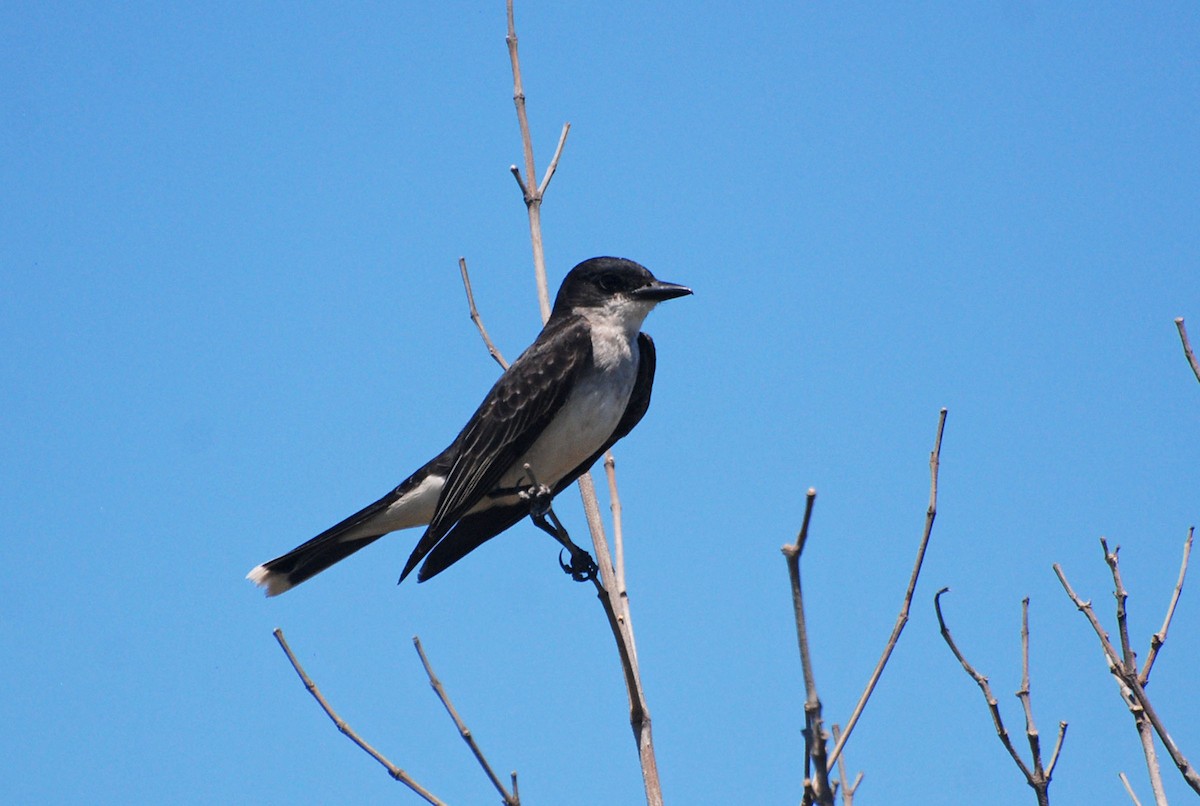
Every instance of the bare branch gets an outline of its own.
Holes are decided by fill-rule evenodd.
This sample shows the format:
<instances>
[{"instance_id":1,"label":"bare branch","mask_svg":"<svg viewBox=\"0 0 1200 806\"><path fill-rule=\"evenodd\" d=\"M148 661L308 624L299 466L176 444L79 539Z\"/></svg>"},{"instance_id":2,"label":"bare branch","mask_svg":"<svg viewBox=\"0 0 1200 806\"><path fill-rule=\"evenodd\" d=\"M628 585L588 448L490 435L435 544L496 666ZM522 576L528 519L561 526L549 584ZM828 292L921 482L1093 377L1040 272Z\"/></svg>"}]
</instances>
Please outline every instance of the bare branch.
<instances>
[{"instance_id":1,"label":"bare branch","mask_svg":"<svg viewBox=\"0 0 1200 806\"><path fill-rule=\"evenodd\" d=\"M527 186L517 165L514 164L509 167L510 172L514 177L522 193L523 198L528 199L530 196Z\"/></svg>"},{"instance_id":2,"label":"bare branch","mask_svg":"<svg viewBox=\"0 0 1200 806\"><path fill-rule=\"evenodd\" d=\"M404 771L385 757L359 736L332 708L313 681L305 671L288 644L280 628L273 631L274 636L306 688L337 728L342 733L384 767L394 779L404 784L428 803L437 806L445 806L444 802L435 797Z\"/></svg>"},{"instance_id":3,"label":"bare branch","mask_svg":"<svg viewBox=\"0 0 1200 806\"><path fill-rule=\"evenodd\" d=\"M1186 575L1194 533L1194 526L1189 528L1187 537L1185 541L1179 574L1162 626L1158 632L1152 635L1150 648L1144 665L1138 678L1143 687L1147 685L1151 670L1161 647L1165 642L1170 624L1179 599Z\"/></svg>"},{"instance_id":4,"label":"bare branch","mask_svg":"<svg viewBox=\"0 0 1200 806\"><path fill-rule=\"evenodd\" d=\"M1085 602L1078 596L1067 580L1060 564L1054 563L1052 567L1065 591L1075 605L1086 617L1096 633L1101 643L1102 649L1110 666L1114 668L1120 668L1122 661L1121 657L1109 639L1108 635L1096 617L1090 601Z\"/></svg>"},{"instance_id":5,"label":"bare branch","mask_svg":"<svg viewBox=\"0 0 1200 806\"><path fill-rule=\"evenodd\" d=\"M976 682L984 696L998 736L1003 745L1030 785L1034 787L1034 775L1017 752L1003 723L997 700L991 690L987 677L979 673L966 659L957 646L945 622L940 605L940 599L943 594L949 591L949 587L942 587L935 595L934 600L935 610L942 636L957 660L972 679Z\"/></svg>"},{"instance_id":6,"label":"bare branch","mask_svg":"<svg viewBox=\"0 0 1200 806\"><path fill-rule=\"evenodd\" d=\"M513 0L506 1L507 26L506 42L509 52L514 83L513 98L518 118L522 141L526 172L532 181L535 174L534 157L526 108L526 102L521 75L518 52L518 40L515 27ZM513 173L519 176L513 165Z\"/></svg>"},{"instance_id":7,"label":"bare branch","mask_svg":"<svg viewBox=\"0 0 1200 806\"><path fill-rule=\"evenodd\" d=\"M550 182L557 169L558 163L562 153L571 124L567 121L563 127L556 148L546 172L537 190L537 195L539 199L543 198Z\"/></svg>"},{"instance_id":8,"label":"bare branch","mask_svg":"<svg viewBox=\"0 0 1200 806\"><path fill-rule=\"evenodd\" d=\"M1136 667L1126 665L1096 617L1090 603L1080 599L1068 582L1059 564L1055 563L1053 568L1068 596L1089 621L1099 640L1111 673L1116 677L1124 698L1141 730L1141 718L1148 720L1187 783L1195 792L1200 793L1200 774L1183 755L1169 734L1149 699L1139 679ZM1151 755L1153 750L1152 744L1148 744L1143 735L1143 744L1151 777L1153 784L1156 771Z\"/></svg>"},{"instance_id":9,"label":"bare branch","mask_svg":"<svg viewBox=\"0 0 1200 806\"><path fill-rule=\"evenodd\" d=\"M1031 756L1034 766L1034 777L1043 775L1041 760L1040 738L1034 720L1031 704L1029 668L1029 646L1028 613L1029 597L1025 597L1022 601L1022 619L1021 634L1022 656L1022 677L1020 689L1015 694L1021 702L1025 715L1027 739L1031 750Z\"/></svg>"},{"instance_id":10,"label":"bare branch","mask_svg":"<svg viewBox=\"0 0 1200 806\"><path fill-rule=\"evenodd\" d=\"M639 754L648 806L662 806L662 796L653 744L650 715L641 683L629 601L624 582L623 549L618 557L619 565L615 566L609 549L590 470L579 477L578 484L602 579L596 582L598 593L617 644L626 683L630 706L630 720ZM506 0L507 30L506 38L513 76L513 98L519 125L525 164L525 180L515 165L510 169L520 186L527 209L540 312L543 322L547 321L551 311L540 216L542 198L557 168L570 127L570 123L564 125L551 162L540 184L535 187L536 171L518 50L518 44L512 0Z\"/></svg>"},{"instance_id":11,"label":"bare branch","mask_svg":"<svg viewBox=\"0 0 1200 806\"><path fill-rule=\"evenodd\" d=\"M460 271L469 305L469 313L481 336L489 353L502 369L507 370L509 365L499 350L492 341L484 325L476 305L466 263L465 257L460 257L459 262Z\"/></svg>"},{"instance_id":12,"label":"bare branch","mask_svg":"<svg viewBox=\"0 0 1200 806\"><path fill-rule=\"evenodd\" d=\"M627 597L610 595L615 581L615 574L596 500L590 472L580 478L580 487L586 483L592 491L590 508L585 495L585 513L591 529L596 553L595 561L600 570L600 578L591 578L615 639L630 701L630 721L639 751L648 806L662 806L662 797L652 739L651 720L642 689ZM550 525L558 534L560 542L571 540L560 521Z\"/></svg>"},{"instance_id":13,"label":"bare branch","mask_svg":"<svg viewBox=\"0 0 1200 806\"><path fill-rule=\"evenodd\" d=\"M1107 633L1098 621L1090 602L1084 602L1075 592L1067 580L1059 564L1055 563L1053 568L1069 598L1088 620L1100 641L1109 669L1116 679L1123 700L1133 716L1145 759L1148 773L1156 803L1160 806L1166 803L1158 762L1149 724L1146 719L1144 711L1132 689L1122 678L1125 668L1123 659L1112 644ZM1108 554L1107 547L1103 546L1107 560Z\"/></svg>"},{"instance_id":14,"label":"bare branch","mask_svg":"<svg viewBox=\"0 0 1200 806\"><path fill-rule=\"evenodd\" d=\"M829 778L829 760L826 756L826 743L822 723L822 707L817 693L807 633L799 568L799 559L808 538L808 531L816 495L815 488L807 490L805 510L800 531L794 544L783 546L781 550L785 557L789 575L806 698L805 704L806 726L805 734L807 753L806 758L811 759L813 774L811 778L806 775L804 802L814 802L823 806L833 806L833 795Z\"/></svg>"},{"instance_id":15,"label":"bare branch","mask_svg":"<svg viewBox=\"0 0 1200 806\"><path fill-rule=\"evenodd\" d=\"M1060 721L1055 746L1049 763L1045 769L1045 774L1047 781L1049 781L1057 764L1063 744L1068 726L1067 721Z\"/></svg>"},{"instance_id":16,"label":"bare branch","mask_svg":"<svg viewBox=\"0 0 1200 806\"><path fill-rule=\"evenodd\" d=\"M500 794L506 806L521 806L515 792L510 794L490 766L480 747L452 704L441 682L437 677L424 651L418 636L413 636L413 642L432 687L453 721L460 734L474 755L489 779ZM515 785L516 772L511 773Z\"/></svg>"},{"instance_id":17,"label":"bare branch","mask_svg":"<svg viewBox=\"0 0 1200 806\"><path fill-rule=\"evenodd\" d=\"M1135 806L1141 806L1140 802L1133 790L1131 785L1127 777L1124 772L1120 772L1119 777L1134 805Z\"/></svg>"},{"instance_id":18,"label":"bare branch","mask_svg":"<svg viewBox=\"0 0 1200 806\"><path fill-rule=\"evenodd\" d=\"M526 102L520 68L513 7L513 0L506 0L507 26L506 41L510 57L514 86L513 98L517 114L525 162L525 181L515 165L510 168L520 187L527 208L539 304L543 323L548 319L551 311L540 219L540 207L544 190L554 172L569 129L569 124L565 125L550 168L540 186L535 186L536 174L532 141L526 109Z\"/></svg>"},{"instance_id":19,"label":"bare branch","mask_svg":"<svg viewBox=\"0 0 1200 806\"><path fill-rule=\"evenodd\" d=\"M616 576L617 594L622 597L627 596L624 573L624 561L622 511L615 471L615 458L610 450L605 453L604 466L607 478L613 529L613 539L614 563Z\"/></svg>"},{"instance_id":20,"label":"bare branch","mask_svg":"<svg viewBox=\"0 0 1200 806\"><path fill-rule=\"evenodd\" d=\"M1119 639L1121 643L1121 661L1125 669L1136 668L1136 658L1132 648L1128 630L1126 605L1128 594L1123 584L1119 569L1119 546L1115 547L1110 551L1106 539L1101 536L1100 541L1106 563L1110 569L1114 584L1114 597L1116 601L1116 613Z\"/></svg>"},{"instance_id":21,"label":"bare branch","mask_svg":"<svg viewBox=\"0 0 1200 806\"><path fill-rule=\"evenodd\" d=\"M864 777L862 771L858 772L853 782L849 782L846 776L845 754L844 753L837 759L838 779L838 791L841 797L843 806L853 806L853 798ZM841 735L840 726L835 723L832 727L832 735L835 743Z\"/></svg>"},{"instance_id":22,"label":"bare branch","mask_svg":"<svg viewBox=\"0 0 1200 806\"><path fill-rule=\"evenodd\" d=\"M880 659L869 680L861 697L846 724L844 732L830 753L830 763L838 759L877 684L907 622L915 589L931 534L937 507L937 488L941 445L948 409L942 408L939 413L935 443L930 455L930 496L923 533L903 602L891 634Z\"/></svg>"},{"instance_id":23,"label":"bare branch","mask_svg":"<svg viewBox=\"0 0 1200 806\"><path fill-rule=\"evenodd\" d=\"M1185 355L1197 380L1200 381L1200 366L1190 344L1187 333L1183 317L1178 317L1174 321L1179 333Z\"/></svg>"}]
</instances>

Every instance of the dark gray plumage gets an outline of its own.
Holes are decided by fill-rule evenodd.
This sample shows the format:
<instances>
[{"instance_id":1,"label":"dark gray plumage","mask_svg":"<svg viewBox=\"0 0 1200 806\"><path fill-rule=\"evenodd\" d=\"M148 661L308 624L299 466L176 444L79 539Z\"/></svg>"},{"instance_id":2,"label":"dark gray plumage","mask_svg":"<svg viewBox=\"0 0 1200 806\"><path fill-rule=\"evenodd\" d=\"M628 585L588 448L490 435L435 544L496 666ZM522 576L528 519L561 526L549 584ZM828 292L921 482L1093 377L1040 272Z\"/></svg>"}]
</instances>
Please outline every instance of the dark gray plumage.
<instances>
[{"instance_id":1,"label":"dark gray plumage","mask_svg":"<svg viewBox=\"0 0 1200 806\"><path fill-rule=\"evenodd\" d=\"M523 467L528 464L537 480L556 495L583 474L614 443L629 433L644 415L650 402L656 359L653 341L639 329L647 314L658 302L692 293L687 287L659 281L639 263L603 256L579 263L563 280L550 317L537 339L503 374L450 446L382 498L289 552L254 568L247 576L272 596L286 591L393 530L423 525L427 526L400 575L402 582L421 561L418 582L432 577L529 514L529 503L518 495L533 484Z\"/></svg>"}]
</instances>

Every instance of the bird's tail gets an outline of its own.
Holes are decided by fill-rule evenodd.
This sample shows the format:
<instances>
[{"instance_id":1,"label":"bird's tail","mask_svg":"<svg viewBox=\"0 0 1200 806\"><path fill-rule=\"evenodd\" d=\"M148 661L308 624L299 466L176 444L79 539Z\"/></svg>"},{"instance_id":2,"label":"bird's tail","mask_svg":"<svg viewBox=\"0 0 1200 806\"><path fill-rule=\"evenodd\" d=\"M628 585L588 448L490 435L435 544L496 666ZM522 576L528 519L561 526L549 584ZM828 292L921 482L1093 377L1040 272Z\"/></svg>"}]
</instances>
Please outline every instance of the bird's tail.
<instances>
[{"instance_id":1,"label":"bird's tail","mask_svg":"<svg viewBox=\"0 0 1200 806\"><path fill-rule=\"evenodd\" d=\"M255 567L245 577L265 589L268 596L275 596L294 587L368 545L392 530L408 524L382 523L376 516L383 512L409 489L403 485L384 497L283 555Z\"/></svg>"},{"instance_id":2,"label":"bird's tail","mask_svg":"<svg viewBox=\"0 0 1200 806\"><path fill-rule=\"evenodd\" d=\"M255 567L247 575L247 579L265 589L267 596L275 596L286 591L317 574L378 539L382 534L371 535L342 539L340 535L324 533L283 555Z\"/></svg>"}]
</instances>

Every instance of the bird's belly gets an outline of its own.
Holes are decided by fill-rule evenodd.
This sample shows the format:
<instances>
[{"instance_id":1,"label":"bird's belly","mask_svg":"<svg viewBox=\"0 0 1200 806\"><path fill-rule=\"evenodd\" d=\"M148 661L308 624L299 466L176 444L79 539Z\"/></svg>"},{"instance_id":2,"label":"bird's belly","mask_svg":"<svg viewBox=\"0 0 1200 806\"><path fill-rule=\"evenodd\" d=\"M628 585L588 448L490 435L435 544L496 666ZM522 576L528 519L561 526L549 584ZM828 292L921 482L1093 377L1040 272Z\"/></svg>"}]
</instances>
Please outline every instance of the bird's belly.
<instances>
[{"instance_id":1,"label":"bird's belly","mask_svg":"<svg viewBox=\"0 0 1200 806\"><path fill-rule=\"evenodd\" d=\"M498 486L503 489L530 485L532 481L523 469L528 463L537 482L553 487L565 476L598 451L612 435L624 414L636 376L636 361L627 361L607 372L597 372L592 377L581 380L559 413L531 447L504 476Z\"/></svg>"}]
</instances>

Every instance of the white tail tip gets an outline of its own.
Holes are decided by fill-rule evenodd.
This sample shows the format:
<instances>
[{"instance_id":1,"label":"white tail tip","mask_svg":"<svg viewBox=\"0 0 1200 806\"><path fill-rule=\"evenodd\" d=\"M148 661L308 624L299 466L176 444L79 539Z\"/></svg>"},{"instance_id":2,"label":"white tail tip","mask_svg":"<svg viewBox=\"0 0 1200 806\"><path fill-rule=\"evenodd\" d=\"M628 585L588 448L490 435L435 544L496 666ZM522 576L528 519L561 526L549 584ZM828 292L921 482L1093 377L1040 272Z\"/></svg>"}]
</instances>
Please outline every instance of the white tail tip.
<instances>
[{"instance_id":1,"label":"white tail tip","mask_svg":"<svg viewBox=\"0 0 1200 806\"><path fill-rule=\"evenodd\" d=\"M291 589L293 585L285 575L272 572L263 565L258 565L247 574L246 579L265 589L266 595L272 597Z\"/></svg>"}]
</instances>

